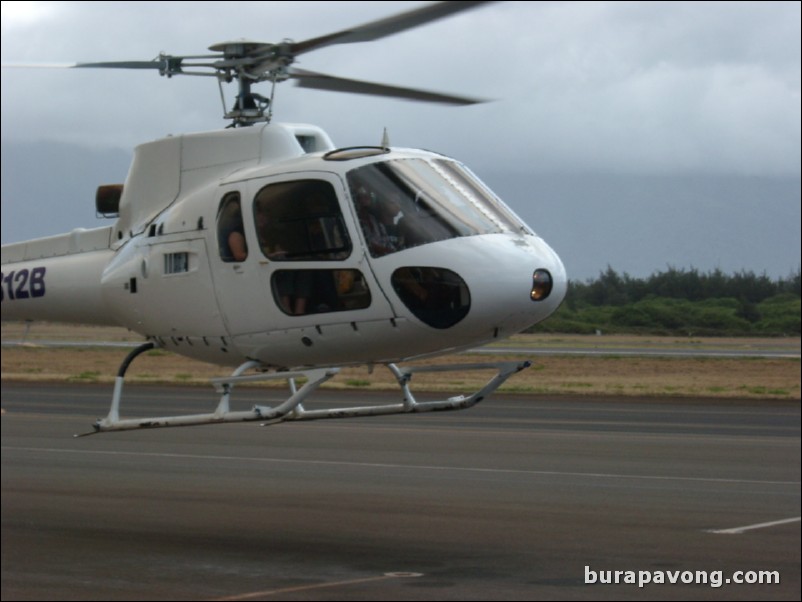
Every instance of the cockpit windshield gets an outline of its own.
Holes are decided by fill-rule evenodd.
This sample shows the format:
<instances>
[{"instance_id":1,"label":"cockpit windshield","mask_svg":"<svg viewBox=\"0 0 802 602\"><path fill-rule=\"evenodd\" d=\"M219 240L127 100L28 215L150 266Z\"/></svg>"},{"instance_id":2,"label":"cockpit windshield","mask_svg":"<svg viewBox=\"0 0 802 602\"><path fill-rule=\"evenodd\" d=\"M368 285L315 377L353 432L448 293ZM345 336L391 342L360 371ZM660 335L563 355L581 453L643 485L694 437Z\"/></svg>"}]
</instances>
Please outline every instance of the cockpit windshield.
<instances>
[{"instance_id":1,"label":"cockpit windshield","mask_svg":"<svg viewBox=\"0 0 802 602\"><path fill-rule=\"evenodd\" d=\"M529 231L485 186L460 164L449 160L400 159L389 161L372 163L348 172L347 179L357 216L371 255L378 257L413 247L457 237L496 233Z\"/></svg>"}]
</instances>

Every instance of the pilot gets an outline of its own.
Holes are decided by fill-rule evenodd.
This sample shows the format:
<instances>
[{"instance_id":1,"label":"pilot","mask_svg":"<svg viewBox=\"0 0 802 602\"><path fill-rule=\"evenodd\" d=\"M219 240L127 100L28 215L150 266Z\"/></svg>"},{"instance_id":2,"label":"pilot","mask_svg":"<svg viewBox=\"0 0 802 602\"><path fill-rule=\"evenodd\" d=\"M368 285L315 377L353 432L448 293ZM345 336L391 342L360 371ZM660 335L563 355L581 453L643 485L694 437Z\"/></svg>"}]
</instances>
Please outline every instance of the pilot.
<instances>
[{"instance_id":1,"label":"pilot","mask_svg":"<svg viewBox=\"0 0 802 602\"><path fill-rule=\"evenodd\" d=\"M408 226L405 215L401 209L400 196L397 192L389 196L385 202L383 202L379 208L379 216L388 238L388 252L400 251L406 248L406 238Z\"/></svg>"},{"instance_id":2,"label":"pilot","mask_svg":"<svg viewBox=\"0 0 802 602\"><path fill-rule=\"evenodd\" d=\"M374 195L363 186L359 186L356 191L355 201L359 222L365 237L371 256L379 257L393 252L397 249L392 237L389 233L385 224L387 220L381 207L376 206Z\"/></svg>"}]
</instances>

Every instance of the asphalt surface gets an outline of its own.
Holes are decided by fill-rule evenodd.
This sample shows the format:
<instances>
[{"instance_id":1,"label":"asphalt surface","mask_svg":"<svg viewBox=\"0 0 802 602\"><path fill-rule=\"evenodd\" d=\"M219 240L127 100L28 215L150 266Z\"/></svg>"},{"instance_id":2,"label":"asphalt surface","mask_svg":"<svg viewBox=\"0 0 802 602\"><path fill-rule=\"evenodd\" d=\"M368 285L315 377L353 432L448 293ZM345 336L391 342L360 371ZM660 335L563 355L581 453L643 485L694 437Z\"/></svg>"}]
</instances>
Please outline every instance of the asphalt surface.
<instances>
[{"instance_id":1,"label":"asphalt surface","mask_svg":"<svg viewBox=\"0 0 802 602\"><path fill-rule=\"evenodd\" d=\"M761 358L781 358L796 359L802 356L799 339L778 339L757 343L742 343L734 338L735 342L719 346L710 345L686 346L673 344L650 346L646 344L634 346L615 345L604 342L596 346L543 345L538 347L509 345L499 346L488 346L472 349L469 353L476 354L497 355L552 356L657 357ZM33 339L29 341L18 339L2 340L2 347L10 348L23 346L67 348L123 348L132 349L141 345L143 341L129 342L99 341L73 341Z\"/></svg>"},{"instance_id":2,"label":"asphalt surface","mask_svg":"<svg viewBox=\"0 0 802 602\"><path fill-rule=\"evenodd\" d=\"M73 439L108 409L110 386L38 385L2 382L2 599L351 600L401 599L520 600L545 599L800 599L800 406L798 402L528 398L496 396L465 412L275 425L240 424L116 433ZM211 410L216 402L211 389L129 386L122 410L159 414ZM243 408L277 398L277 392L239 389L234 394ZM324 393L323 404L367 401L362 393ZM777 579L780 583L735 583Z\"/></svg>"}]
</instances>

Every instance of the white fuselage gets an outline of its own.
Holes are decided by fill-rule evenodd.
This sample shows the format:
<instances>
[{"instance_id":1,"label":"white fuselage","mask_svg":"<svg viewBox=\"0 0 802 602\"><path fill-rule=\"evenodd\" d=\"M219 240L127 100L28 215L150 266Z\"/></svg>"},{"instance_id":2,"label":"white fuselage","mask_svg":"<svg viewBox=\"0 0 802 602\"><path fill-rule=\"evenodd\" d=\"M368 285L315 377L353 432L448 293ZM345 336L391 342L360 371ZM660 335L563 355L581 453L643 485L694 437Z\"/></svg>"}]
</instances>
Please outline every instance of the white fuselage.
<instances>
[{"instance_id":1,"label":"white fuselage","mask_svg":"<svg viewBox=\"0 0 802 602\"><path fill-rule=\"evenodd\" d=\"M312 126L263 125L245 129L163 139L138 148L124 191L117 221L114 226L3 246L2 320L52 320L121 325L141 334L168 349L204 360L233 366L250 358L275 367L387 362L462 349L516 333L554 313L565 295L566 275L559 257L464 167L446 157L425 151L369 149L336 152L325 134ZM533 273L548 279L548 290L542 298L533 292Z\"/></svg>"}]
</instances>

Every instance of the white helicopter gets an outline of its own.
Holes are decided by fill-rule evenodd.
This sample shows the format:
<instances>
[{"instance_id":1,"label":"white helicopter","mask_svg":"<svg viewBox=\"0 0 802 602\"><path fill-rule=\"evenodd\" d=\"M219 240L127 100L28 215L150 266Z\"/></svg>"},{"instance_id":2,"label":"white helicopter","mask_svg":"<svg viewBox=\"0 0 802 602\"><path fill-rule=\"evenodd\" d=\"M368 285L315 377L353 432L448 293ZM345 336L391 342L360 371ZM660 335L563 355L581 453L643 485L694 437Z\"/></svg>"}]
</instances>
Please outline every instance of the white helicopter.
<instances>
[{"instance_id":1,"label":"white helicopter","mask_svg":"<svg viewBox=\"0 0 802 602\"><path fill-rule=\"evenodd\" d=\"M461 409L475 405L529 362L402 367L399 362L460 351L515 334L553 314L564 298L567 278L558 255L462 163L434 152L376 146L337 148L323 130L311 125L271 123L270 107L276 84L291 78L304 87L453 104L472 104L475 99L333 77L291 67L297 55L330 45L374 40L483 4L479 2L443 2L302 42L265 43L241 41L211 45L211 54L196 56L161 55L153 61L72 64L73 68L155 69L162 75L211 75L221 84L236 81L239 90L233 108L224 110L232 125L225 130L164 138L137 147L125 185L99 186L96 198L97 213L117 219L112 225L2 246L2 320L43 320L123 326L148 339L126 357L118 371L109 414L94 424L93 432L248 421L275 422ZM123 418L120 413L124 376L132 360L154 346L220 365L237 366L230 376L212 380L221 396L213 412L178 416ZM398 381L403 397L400 403L311 410L303 403L344 365L386 365ZM409 387L413 373L424 371L490 369L497 372L480 391L439 401L417 402ZM290 394L281 404L236 411L230 405L231 388L239 382L286 378ZM270 99L250 90L258 82L272 82Z\"/></svg>"}]
</instances>

